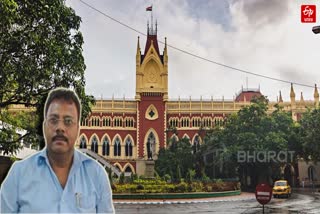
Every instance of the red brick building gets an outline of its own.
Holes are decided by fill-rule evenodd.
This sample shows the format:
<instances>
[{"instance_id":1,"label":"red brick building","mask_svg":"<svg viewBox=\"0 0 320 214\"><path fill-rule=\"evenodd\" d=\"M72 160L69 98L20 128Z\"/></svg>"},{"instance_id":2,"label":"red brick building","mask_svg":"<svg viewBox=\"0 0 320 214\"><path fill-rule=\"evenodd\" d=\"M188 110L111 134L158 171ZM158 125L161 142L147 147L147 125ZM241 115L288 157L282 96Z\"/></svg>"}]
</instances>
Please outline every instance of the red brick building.
<instances>
[{"instance_id":1,"label":"red brick building","mask_svg":"<svg viewBox=\"0 0 320 214\"><path fill-rule=\"evenodd\" d=\"M102 156L115 166L122 172L132 172L141 175L145 174L146 166L147 161L151 159L156 160L159 148L166 147L169 139L174 138L179 139L185 137L190 138L190 144L194 145L195 150L201 144L206 130L215 126L223 125L225 118L232 113L237 111L243 107L250 104L252 97L261 95L259 89L242 89L234 99L227 100L223 99L219 100L191 100L191 98L187 100L168 100L168 62L167 47L166 40L163 52L161 54L158 46L157 35L157 31L151 26L148 30L147 38L144 52L142 54L138 37L136 57L136 96L133 100L123 99L97 100L91 114L81 125L80 137L77 146L80 148L86 148L95 152ZM296 121L307 106L312 107L319 104L319 95L316 87L313 101L304 101L302 95L300 101L295 101L295 94L291 85L290 102L283 102L281 95L279 97L278 103L283 106L285 110L292 111L292 116ZM269 111L273 111L275 102L270 102Z\"/></svg>"}]
</instances>

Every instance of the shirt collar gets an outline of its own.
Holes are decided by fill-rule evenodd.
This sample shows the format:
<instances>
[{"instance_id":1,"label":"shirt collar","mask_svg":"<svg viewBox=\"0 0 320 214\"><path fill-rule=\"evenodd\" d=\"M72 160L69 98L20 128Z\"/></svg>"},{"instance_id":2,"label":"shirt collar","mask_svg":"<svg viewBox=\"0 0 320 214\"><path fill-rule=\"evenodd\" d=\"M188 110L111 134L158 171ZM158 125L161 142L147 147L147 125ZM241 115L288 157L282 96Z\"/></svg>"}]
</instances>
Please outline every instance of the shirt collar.
<instances>
[{"instance_id":1,"label":"shirt collar","mask_svg":"<svg viewBox=\"0 0 320 214\"><path fill-rule=\"evenodd\" d=\"M75 147L74 151L73 164L77 165L80 164L85 161L90 160L90 159L87 155L83 154L77 149ZM39 152L38 160L38 164L46 163L49 164L49 162L47 154L47 147L46 147Z\"/></svg>"}]
</instances>

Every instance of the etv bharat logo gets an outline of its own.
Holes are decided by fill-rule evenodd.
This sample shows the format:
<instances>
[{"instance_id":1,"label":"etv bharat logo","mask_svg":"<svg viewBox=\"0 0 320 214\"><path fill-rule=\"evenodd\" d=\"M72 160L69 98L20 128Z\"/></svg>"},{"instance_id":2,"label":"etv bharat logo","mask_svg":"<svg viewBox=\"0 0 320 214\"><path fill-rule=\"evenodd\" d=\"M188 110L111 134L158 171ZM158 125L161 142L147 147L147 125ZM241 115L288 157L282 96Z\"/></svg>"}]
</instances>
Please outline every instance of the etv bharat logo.
<instances>
[{"instance_id":1,"label":"etv bharat logo","mask_svg":"<svg viewBox=\"0 0 320 214\"><path fill-rule=\"evenodd\" d=\"M316 5L301 5L301 22L304 23L315 23L316 21Z\"/></svg>"}]
</instances>

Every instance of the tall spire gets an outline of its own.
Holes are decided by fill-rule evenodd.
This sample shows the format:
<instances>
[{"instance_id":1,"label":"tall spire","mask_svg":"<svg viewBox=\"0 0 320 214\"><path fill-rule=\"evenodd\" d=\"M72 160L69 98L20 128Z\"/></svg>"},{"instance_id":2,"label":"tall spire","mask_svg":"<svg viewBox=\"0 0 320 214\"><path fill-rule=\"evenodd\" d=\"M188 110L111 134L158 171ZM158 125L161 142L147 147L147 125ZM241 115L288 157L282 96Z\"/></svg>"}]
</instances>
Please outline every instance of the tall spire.
<instances>
[{"instance_id":1,"label":"tall spire","mask_svg":"<svg viewBox=\"0 0 320 214\"><path fill-rule=\"evenodd\" d=\"M318 91L317 86L315 83L314 95L314 99L316 107L320 106L319 105L319 95Z\"/></svg>"},{"instance_id":2,"label":"tall spire","mask_svg":"<svg viewBox=\"0 0 320 214\"><path fill-rule=\"evenodd\" d=\"M138 38L137 46L136 57L136 66L140 66L141 62L141 52L140 48L139 35Z\"/></svg>"},{"instance_id":3,"label":"tall spire","mask_svg":"<svg viewBox=\"0 0 320 214\"><path fill-rule=\"evenodd\" d=\"M293 87L293 83L291 83L290 97L292 101L292 98L294 101L295 97L295 93Z\"/></svg>"},{"instance_id":4,"label":"tall spire","mask_svg":"<svg viewBox=\"0 0 320 214\"><path fill-rule=\"evenodd\" d=\"M157 20L155 24L155 28L154 30L153 21L153 9L152 7L154 6L150 6L149 8L148 6L146 10L152 12L150 13L151 19L151 23L149 28L149 20L148 22L147 29L148 27L147 31L148 35L156 35L157 33Z\"/></svg>"},{"instance_id":5,"label":"tall spire","mask_svg":"<svg viewBox=\"0 0 320 214\"><path fill-rule=\"evenodd\" d=\"M152 43L159 57L160 57L159 46L158 48L157 33L157 20L154 29L153 17L153 13L152 6L151 6L147 8L148 9L146 10L151 12L151 23L149 26L149 22L148 20L147 29L147 40L145 48L144 55L146 55Z\"/></svg>"},{"instance_id":6,"label":"tall spire","mask_svg":"<svg viewBox=\"0 0 320 214\"><path fill-rule=\"evenodd\" d=\"M317 87L317 84L315 84L314 94L314 98L315 100L318 99L319 101L319 95Z\"/></svg>"},{"instance_id":7,"label":"tall spire","mask_svg":"<svg viewBox=\"0 0 320 214\"><path fill-rule=\"evenodd\" d=\"M157 25L157 19L155 25L155 30L156 32L155 33L157 34L157 27L158 23Z\"/></svg>"},{"instance_id":8,"label":"tall spire","mask_svg":"<svg viewBox=\"0 0 320 214\"><path fill-rule=\"evenodd\" d=\"M283 101L281 91L279 91L279 103L282 103Z\"/></svg>"},{"instance_id":9,"label":"tall spire","mask_svg":"<svg viewBox=\"0 0 320 214\"><path fill-rule=\"evenodd\" d=\"M140 37L138 36L137 49L137 55L139 53L140 55L140 40L139 42Z\"/></svg>"},{"instance_id":10,"label":"tall spire","mask_svg":"<svg viewBox=\"0 0 320 214\"><path fill-rule=\"evenodd\" d=\"M167 38L165 36L165 44L164 51L164 55L167 55Z\"/></svg>"},{"instance_id":11,"label":"tall spire","mask_svg":"<svg viewBox=\"0 0 320 214\"><path fill-rule=\"evenodd\" d=\"M297 121L296 106L295 97L295 93L293 88L293 84L291 83L290 97L291 105L291 116L294 121Z\"/></svg>"},{"instance_id":12,"label":"tall spire","mask_svg":"<svg viewBox=\"0 0 320 214\"><path fill-rule=\"evenodd\" d=\"M300 101L303 102L304 102L303 93L304 92L301 92Z\"/></svg>"}]
</instances>

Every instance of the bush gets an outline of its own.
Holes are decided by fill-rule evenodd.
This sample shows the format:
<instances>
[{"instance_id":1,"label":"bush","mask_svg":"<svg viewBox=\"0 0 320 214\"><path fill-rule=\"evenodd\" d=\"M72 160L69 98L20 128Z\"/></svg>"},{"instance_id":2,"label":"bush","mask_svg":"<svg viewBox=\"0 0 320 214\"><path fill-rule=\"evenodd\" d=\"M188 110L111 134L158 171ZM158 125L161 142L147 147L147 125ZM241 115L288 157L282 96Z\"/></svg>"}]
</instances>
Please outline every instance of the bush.
<instances>
[{"instance_id":1,"label":"bush","mask_svg":"<svg viewBox=\"0 0 320 214\"><path fill-rule=\"evenodd\" d=\"M138 180L134 180L133 183L136 184L151 185L162 185L166 184L166 181L163 181L159 179L136 179Z\"/></svg>"},{"instance_id":2,"label":"bush","mask_svg":"<svg viewBox=\"0 0 320 214\"><path fill-rule=\"evenodd\" d=\"M204 188L203 187L203 183L201 182L193 182L190 184L191 190L191 192L203 192Z\"/></svg>"},{"instance_id":3,"label":"bush","mask_svg":"<svg viewBox=\"0 0 320 214\"><path fill-rule=\"evenodd\" d=\"M116 185L112 184L111 186L114 193L173 193L196 192L212 192L227 191L236 190L240 189L240 182L225 182L220 179L215 180L211 182L212 181L196 181L187 183L183 181L178 184L172 184L162 180L158 179L136 179L133 183L129 184L120 183Z\"/></svg>"},{"instance_id":4,"label":"bush","mask_svg":"<svg viewBox=\"0 0 320 214\"><path fill-rule=\"evenodd\" d=\"M165 179L163 180L169 183L171 182L171 176L169 174L165 174L163 178Z\"/></svg>"},{"instance_id":5,"label":"bush","mask_svg":"<svg viewBox=\"0 0 320 214\"><path fill-rule=\"evenodd\" d=\"M122 184L124 184L125 178L123 171L120 175L119 179L119 183Z\"/></svg>"},{"instance_id":6,"label":"bush","mask_svg":"<svg viewBox=\"0 0 320 214\"><path fill-rule=\"evenodd\" d=\"M175 188L175 191L180 193L187 192L188 186L188 184L184 182L180 182L182 183L177 184Z\"/></svg>"},{"instance_id":7,"label":"bush","mask_svg":"<svg viewBox=\"0 0 320 214\"><path fill-rule=\"evenodd\" d=\"M205 183L209 183L210 182L210 178L204 174L202 177L202 182Z\"/></svg>"},{"instance_id":8,"label":"bush","mask_svg":"<svg viewBox=\"0 0 320 214\"><path fill-rule=\"evenodd\" d=\"M140 184L137 185L137 190L143 190L144 189L144 185Z\"/></svg>"},{"instance_id":9,"label":"bush","mask_svg":"<svg viewBox=\"0 0 320 214\"><path fill-rule=\"evenodd\" d=\"M189 169L187 173L186 180L189 184L190 183L193 181L196 174L195 170Z\"/></svg>"}]
</instances>

